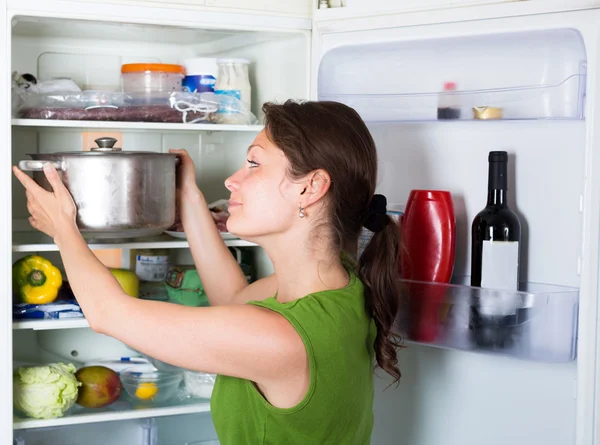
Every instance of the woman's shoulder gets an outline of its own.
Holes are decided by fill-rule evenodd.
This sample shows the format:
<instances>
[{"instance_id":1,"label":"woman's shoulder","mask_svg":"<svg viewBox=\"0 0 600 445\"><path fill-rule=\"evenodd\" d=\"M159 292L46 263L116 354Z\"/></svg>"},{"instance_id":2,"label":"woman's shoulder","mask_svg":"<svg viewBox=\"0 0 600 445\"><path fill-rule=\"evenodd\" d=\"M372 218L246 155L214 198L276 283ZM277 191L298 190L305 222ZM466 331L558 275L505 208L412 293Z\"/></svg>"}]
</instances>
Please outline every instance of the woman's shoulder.
<instances>
[{"instance_id":1,"label":"woman's shoulder","mask_svg":"<svg viewBox=\"0 0 600 445\"><path fill-rule=\"evenodd\" d=\"M277 281L275 273L251 283L245 287L235 298L234 304L245 304L251 301L263 301L275 295L277 291Z\"/></svg>"}]
</instances>

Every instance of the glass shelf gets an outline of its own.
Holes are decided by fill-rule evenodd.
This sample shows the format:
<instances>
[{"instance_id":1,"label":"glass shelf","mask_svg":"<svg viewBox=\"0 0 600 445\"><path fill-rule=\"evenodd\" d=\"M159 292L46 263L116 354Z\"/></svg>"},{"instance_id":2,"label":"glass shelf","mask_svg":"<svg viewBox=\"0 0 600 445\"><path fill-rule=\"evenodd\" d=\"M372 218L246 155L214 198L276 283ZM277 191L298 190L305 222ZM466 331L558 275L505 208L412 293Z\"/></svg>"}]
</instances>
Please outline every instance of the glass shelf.
<instances>
[{"instance_id":1,"label":"glass shelf","mask_svg":"<svg viewBox=\"0 0 600 445\"><path fill-rule=\"evenodd\" d=\"M575 360L576 354L579 289L575 288L535 283L520 283L518 291L479 288L458 284L446 284L403 280L405 293L403 300L406 305L398 324L406 334L409 341L438 347L504 355L541 362L566 362Z\"/></svg>"},{"instance_id":2,"label":"glass shelf","mask_svg":"<svg viewBox=\"0 0 600 445\"><path fill-rule=\"evenodd\" d=\"M203 399L191 399L184 401L173 400L162 404L144 405L135 402L123 395L121 398L107 407L94 409L86 408L75 405L68 411L64 417L53 419L34 419L24 418L14 415L13 426L15 430L53 427L62 426L134 419L170 416L186 414L210 412L210 401Z\"/></svg>"}]
</instances>

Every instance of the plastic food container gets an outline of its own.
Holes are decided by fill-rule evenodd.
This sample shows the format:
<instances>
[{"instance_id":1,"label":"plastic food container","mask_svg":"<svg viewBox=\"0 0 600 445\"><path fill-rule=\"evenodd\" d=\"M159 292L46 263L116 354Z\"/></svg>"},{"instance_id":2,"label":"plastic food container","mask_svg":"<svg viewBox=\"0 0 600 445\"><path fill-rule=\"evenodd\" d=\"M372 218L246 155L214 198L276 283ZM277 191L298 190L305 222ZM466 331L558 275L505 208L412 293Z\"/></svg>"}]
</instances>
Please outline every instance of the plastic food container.
<instances>
[{"instance_id":1,"label":"plastic food container","mask_svg":"<svg viewBox=\"0 0 600 445\"><path fill-rule=\"evenodd\" d=\"M182 82L185 76L185 69L182 65L166 64L154 64L141 63L137 64L123 64L121 70L122 84L122 88L124 92L132 94L137 94L156 95L156 93L169 93L182 91Z\"/></svg>"},{"instance_id":2,"label":"plastic food container","mask_svg":"<svg viewBox=\"0 0 600 445\"><path fill-rule=\"evenodd\" d=\"M217 375L184 370L184 375L185 389L188 395L195 397L206 399L210 399L213 391Z\"/></svg>"},{"instance_id":3,"label":"plastic food container","mask_svg":"<svg viewBox=\"0 0 600 445\"><path fill-rule=\"evenodd\" d=\"M184 374L180 371L159 371L153 365L148 365L145 369L138 366L133 370L127 368L121 372L121 380L128 395L137 401L145 403L159 403L167 401L176 395L178 389Z\"/></svg>"},{"instance_id":4,"label":"plastic food container","mask_svg":"<svg viewBox=\"0 0 600 445\"><path fill-rule=\"evenodd\" d=\"M195 58L191 59L186 59L182 62L185 68L186 75L183 81L183 91L195 93L214 92L217 75L218 74L217 59L213 58Z\"/></svg>"}]
</instances>

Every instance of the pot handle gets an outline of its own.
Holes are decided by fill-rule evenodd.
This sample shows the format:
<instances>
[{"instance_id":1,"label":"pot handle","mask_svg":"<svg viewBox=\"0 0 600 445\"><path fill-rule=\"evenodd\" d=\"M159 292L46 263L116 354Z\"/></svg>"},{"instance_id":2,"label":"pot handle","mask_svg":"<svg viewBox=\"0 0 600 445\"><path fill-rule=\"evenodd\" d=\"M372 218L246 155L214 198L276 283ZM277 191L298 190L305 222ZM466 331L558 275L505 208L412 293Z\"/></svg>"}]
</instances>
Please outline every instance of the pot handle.
<instances>
[{"instance_id":1,"label":"pot handle","mask_svg":"<svg viewBox=\"0 0 600 445\"><path fill-rule=\"evenodd\" d=\"M62 162L56 161L52 161L30 160L24 160L19 162L19 169L26 171L43 171L43 168L46 163L51 162L57 170L64 170Z\"/></svg>"}]
</instances>

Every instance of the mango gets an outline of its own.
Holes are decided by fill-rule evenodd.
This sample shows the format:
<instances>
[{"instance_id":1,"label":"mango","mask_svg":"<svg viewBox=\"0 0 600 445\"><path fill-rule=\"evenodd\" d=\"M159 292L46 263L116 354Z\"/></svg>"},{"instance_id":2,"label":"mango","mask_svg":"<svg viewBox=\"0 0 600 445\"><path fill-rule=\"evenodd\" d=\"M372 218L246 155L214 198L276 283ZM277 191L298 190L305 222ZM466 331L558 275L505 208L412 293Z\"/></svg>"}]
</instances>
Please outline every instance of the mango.
<instances>
[{"instance_id":1,"label":"mango","mask_svg":"<svg viewBox=\"0 0 600 445\"><path fill-rule=\"evenodd\" d=\"M122 383L117 373L111 369L103 366L91 366L80 368L74 375L82 385L79 389L78 397L76 403L87 408L99 408L109 405L114 402L120 397L122 390Z\"/></svg>"}]
</instances>

